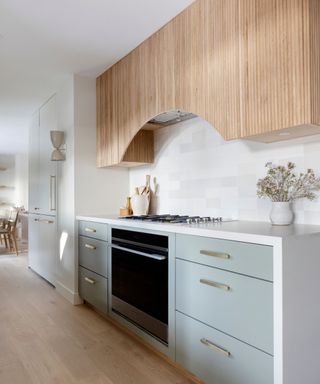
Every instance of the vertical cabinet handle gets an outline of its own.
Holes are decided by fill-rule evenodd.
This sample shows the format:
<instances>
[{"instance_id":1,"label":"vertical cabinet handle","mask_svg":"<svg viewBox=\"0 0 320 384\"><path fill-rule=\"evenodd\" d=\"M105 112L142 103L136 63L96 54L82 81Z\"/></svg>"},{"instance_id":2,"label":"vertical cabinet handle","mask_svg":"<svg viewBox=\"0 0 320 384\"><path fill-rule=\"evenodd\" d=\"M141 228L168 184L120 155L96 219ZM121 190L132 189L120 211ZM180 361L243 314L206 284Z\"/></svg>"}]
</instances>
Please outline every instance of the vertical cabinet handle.
<instances>
[{"instance_id":1,"label":"vertical cabinet handle","mask_svg":"<svg viewBox=\"0 0 320 384\"><path fill-rule=\"evenodd\" d=\"M49 206L50 211L56 211L56 176L52 175L50 177L50 195L49 202L50 208Z\"/></svg>"},{"instance_id":2,"label":"vertical cabinet handle","mask_svg":"<svg viewBox=\"0 0 320 384\"><path fill-rule=\"evenodd\" d=\"M96 246L94 246L90 244L85 244L85 247L91 250L96 250Z\"/></svg>"},{"instance_id":3,"label":"vertical cabinet handle","mask_svg":"<svg viewBox=\"0 0 320 384\"><path fill-rule=\"evenodd\" d=\"M227 285L223 284L210 280L204 279L199 279L200 283L211 286L216 288L225 290L226 291L230 291L231 289L231 287Z\"/></svg>"},{"instance_id":4,"label":"vertical cabinet handle","mask_svg":"<svg viewBox=\"0 0 320 384\"><path fill-rule=\"evenodd\" d=\"M95 280L87 277L84 277L84 280L90 284L93 285L97 282Z\"/></svg>"},{"instance_id":5,"label":"vertical cabinet handle","mask_svg":"<svg viewBox=\"0 0 320 384\"><path fill-rule=\"evenodd\" d=\"M207 256L211 256L223 259L230 259L230 255L226 253L211 251L204 250L200 250L200 254Z\"/></svg>"},{"instance_id":6,"label":"vertical cabinet handle","mask_svg":"<svg viewBox=\"0 0 320 384\"><path fill-rule=\"evenodd\" d=\"M205 338L200 339L200 341L201 343L215 351L220 353L227 357L230 357L231 355L231 353L227 350L221 347L216 344Z\"/></svg>"}]
</instances>

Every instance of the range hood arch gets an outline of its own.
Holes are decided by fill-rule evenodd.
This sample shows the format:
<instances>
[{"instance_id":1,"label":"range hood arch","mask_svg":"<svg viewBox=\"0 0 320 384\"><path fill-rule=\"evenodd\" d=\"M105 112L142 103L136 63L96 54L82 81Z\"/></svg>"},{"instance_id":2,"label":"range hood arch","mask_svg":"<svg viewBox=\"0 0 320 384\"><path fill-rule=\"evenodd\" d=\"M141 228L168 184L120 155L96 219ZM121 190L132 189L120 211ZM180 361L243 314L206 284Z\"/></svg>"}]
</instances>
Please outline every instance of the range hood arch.
<instances>
[{"instance_id":1,"label":"range hood arch","mask_svg":"<svg viewBox=\"0 0 320 384\"><path fill-rule=\"evenodd\" d=\"M227 140L243 138L266 142L288 139L283 133L288 134L293 138L320 133L320 51L318 42L320 38L320 8L318 0L292 0L289 7L286 1L273 2L266 0L251 1L247 0L197 0L189 7L118 62L97 78L97 166L101 167L117 165L129 156L131 162L133 153L142 154L144 150L139 144L145 137L152 135L141 128L153 117L164 111L179 109L190 111L208 121Z\"/></svg>"},{"instance_id":2,"label":"range hood arch","mask_svg":"<svg viewBox=\"0 0 320 384\"><path fill-rule=\"evenodd\" d=\"M154 163L154 131L160 129L178 124L182 122L196 118L202 118L201 116L181 109L173 109L168 111L164 111L155 116L153 116L146 121L134 136L126 148L119 164L121 166L130 167Z\"/></svg>"},{"instance_id":3,"label":"range hood arch","mask_svg":"<svg viewBox=\"0 0 320 384\"><path fill-rule=\"evenodd\" d=\"M147 135L143 128L150 119L166 111L177 110L189 111L201 117L214 126L225 139L237 138L240 118L239 47L239 0L221 1L201 0L195 2L183 12L122 59L97 78L97 165L100 167L116 165L126 160L128 154L136 152L132 147L138 148L139 142Z\"/></svg>"}]
</instances>

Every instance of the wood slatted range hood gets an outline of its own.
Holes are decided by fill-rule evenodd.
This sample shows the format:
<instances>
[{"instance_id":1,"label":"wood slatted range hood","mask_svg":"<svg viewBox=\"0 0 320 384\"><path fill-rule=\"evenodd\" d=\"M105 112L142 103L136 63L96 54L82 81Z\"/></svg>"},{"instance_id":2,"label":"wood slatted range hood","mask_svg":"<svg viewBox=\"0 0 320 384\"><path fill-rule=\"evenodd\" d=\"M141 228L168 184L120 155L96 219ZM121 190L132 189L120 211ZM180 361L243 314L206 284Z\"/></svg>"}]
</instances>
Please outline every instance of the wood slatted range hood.
<instances>
[{"instance_id":1,"label":"wood slatted range hood","mask_svg":"<svg viewBox=\"0 0 320 384\"><path fill-rule=\"evenodd\" d=\"M172 110L183 110L198 115L209 122L227 140L243 138L268 142L320 133L320 0L198 0L188 8L117 63L97 78L97 166L102 167L116 165L132 166L153 162L153 132L147 122L158 114Z\"/></svg>"}]
</instances>

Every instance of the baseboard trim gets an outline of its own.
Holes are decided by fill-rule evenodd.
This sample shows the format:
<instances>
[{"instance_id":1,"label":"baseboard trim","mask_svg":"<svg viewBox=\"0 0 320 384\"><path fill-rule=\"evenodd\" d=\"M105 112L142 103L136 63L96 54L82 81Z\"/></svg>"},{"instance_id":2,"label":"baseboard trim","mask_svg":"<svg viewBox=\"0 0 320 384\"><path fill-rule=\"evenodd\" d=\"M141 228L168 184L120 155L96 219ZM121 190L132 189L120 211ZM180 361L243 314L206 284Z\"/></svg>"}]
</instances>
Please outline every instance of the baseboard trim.
<instances>
[{"instance_id":1,"label":"baseboard trim","mask_svg":"<svg viewBox=\"0 0 320 384\"><path fill-rule=\"evenodd\" d=\"M63 296L64 298L74 305L78 305L83 304L83 300L81 298L78 293L74 292L67 287L65 285L58 281L56 281L56 284L55 284L57 292Z\"/></svg>"}]
</instances>

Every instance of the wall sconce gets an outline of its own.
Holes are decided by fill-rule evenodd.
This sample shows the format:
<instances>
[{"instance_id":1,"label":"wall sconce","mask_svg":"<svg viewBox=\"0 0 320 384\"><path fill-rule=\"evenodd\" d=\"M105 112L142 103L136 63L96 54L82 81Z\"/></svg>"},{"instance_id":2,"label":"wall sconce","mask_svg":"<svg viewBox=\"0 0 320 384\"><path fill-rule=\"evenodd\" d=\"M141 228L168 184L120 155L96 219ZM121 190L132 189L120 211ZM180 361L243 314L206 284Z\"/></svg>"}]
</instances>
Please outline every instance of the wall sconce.
<instances>
[{"instance_id":1,"label":"wall sconce","mask_svg":"<svg viewBox=\"0 0 320 384\"><path fill-rule=\"evenodd\" d=\"M62 131L50 131L51 142L54 148L54 149L51 155L51 161L64 161L65 159L65 148L61 148L64 143L64 132Z\"/></svg>"}]
</instances>

